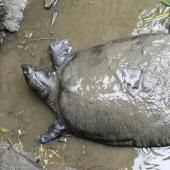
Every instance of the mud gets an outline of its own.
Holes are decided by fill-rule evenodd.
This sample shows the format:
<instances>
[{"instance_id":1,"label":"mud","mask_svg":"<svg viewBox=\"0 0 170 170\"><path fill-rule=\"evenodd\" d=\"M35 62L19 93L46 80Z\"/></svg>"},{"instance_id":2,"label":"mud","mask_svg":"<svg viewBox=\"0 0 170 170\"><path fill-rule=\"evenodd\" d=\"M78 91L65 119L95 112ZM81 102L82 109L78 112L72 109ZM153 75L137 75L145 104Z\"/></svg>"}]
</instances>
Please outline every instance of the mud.
<instances>
[{"instance_id":1,"label":"mud","mask_svg":"<svg viewBox=\"0 0 170 170\"><path fill-rule=\"evenodd\" d=\"M160 1L156 0L145 0L141 1L131 0L106 0L108 1L101 0L85 1L77 0L63 0L59 1L55 9L59 14L54 24L53 30L54 34L50 37L50 25L53 12L44 10L44 1L29 0L25 13L24 21L22 24L21 30L18 34L9 35L0 49L0 96L1 100L0 115L0 125L16 132L21 126L27 133L21 137L21 141L24 145L24 149L30 151L35 150L35 137L41 133L51 123L56 119L53 113L45 106L43 102L38 99L27 86L23 78L20 66L23 63L29 63L34 65L51 66L48 55L47 50L48 45L50 41L45 39L52 38L68 39L75 50L90 47L94 45L103 43L107 41L126 37L130 35L138 20L138 16L143 9ZM67 139L67 143L54 142L44 147L59 149L57 153L59 157L54 156L53 160L49 158L49 162L46 167L50 168L50 163L54 163L54 167L61 165L68 166L77 167L77 169L87 169L92 168L98 170L108 169L113 170L131 170L139 167L143 170L149 167L157 169L163 169L166 165L170 165L169 155L169 148L162 149L158 150L154 149L148 151L125 148L117 148L109 147L84 140L76 138ZM16 114L21 113L22 122L17 120ZM17 139L12 138L13 142L17 142ZM6 139L6 134L2 134ZM38 40L44 38L45 40ZM153 156L151 161L151 156Z\"/></svg>"}]
</instances>

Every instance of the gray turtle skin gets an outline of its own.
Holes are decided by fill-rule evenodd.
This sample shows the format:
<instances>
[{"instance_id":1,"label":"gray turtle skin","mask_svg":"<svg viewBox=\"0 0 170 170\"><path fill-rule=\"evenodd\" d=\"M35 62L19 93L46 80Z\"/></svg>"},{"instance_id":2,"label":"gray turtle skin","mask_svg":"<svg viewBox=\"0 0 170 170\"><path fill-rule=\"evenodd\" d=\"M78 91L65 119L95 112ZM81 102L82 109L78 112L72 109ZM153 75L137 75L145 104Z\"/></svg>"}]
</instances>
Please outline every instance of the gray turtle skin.
<instances>
[{"instance_id":1,"label":"gray turtle skin","mask_svg":"<svg viewBox=\"0 0 170 170\"><path fill-rule=\"evenodd\" d=\"M57 120L44 134L40 136L40 142L45 143L57 137L65 135L69 133L96 141L102 143L109 144L115 146L132 146L139 147L162 146L166 146L170 145L170 36L166 34L159 34L155 35L144 35L120 40L112 41L81 51L70 53L71 49L66 41L58 41L50 43L50 52L55 69L52 71L46 71L34 66L26 65L22 65L25 78L29 86L37 92L48 105L52 109L57 113Z\"/></svg>"}]
</instances>

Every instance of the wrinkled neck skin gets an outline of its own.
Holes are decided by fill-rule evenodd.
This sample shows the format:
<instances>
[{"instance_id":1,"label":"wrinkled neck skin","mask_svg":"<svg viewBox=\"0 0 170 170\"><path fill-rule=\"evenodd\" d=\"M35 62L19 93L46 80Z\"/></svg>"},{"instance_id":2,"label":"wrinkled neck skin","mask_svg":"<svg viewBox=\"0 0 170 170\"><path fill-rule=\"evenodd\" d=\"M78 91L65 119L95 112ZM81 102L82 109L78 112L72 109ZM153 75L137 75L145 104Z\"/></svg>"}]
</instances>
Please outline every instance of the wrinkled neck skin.
<instances>
[{"instance_id":1,"label":"wrinkled neck skin","mask_svg":"<svg viewBox=\"0 0 170 170\"><path fill-rule=\"evenodd\" d=\"M47 97L46 99L45 97L45 101L50 108L57 113L57 117L61 117L60 112L60 110L58 105L58 101L59 87L59 82L58 77L59 77L57 72L57 70L52 78L50 89L49 94Z\"/></svg>"}]
</instances>

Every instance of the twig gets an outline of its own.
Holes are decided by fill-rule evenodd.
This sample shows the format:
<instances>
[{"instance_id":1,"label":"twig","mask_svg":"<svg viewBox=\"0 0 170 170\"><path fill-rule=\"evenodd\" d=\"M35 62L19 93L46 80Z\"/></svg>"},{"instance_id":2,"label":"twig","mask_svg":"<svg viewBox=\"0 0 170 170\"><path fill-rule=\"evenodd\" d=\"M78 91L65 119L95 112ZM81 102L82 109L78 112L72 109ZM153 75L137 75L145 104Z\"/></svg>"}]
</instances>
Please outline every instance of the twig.
<instances>
[{"instance_id":1,"label":"twig","mask_svg":"<svg viewBox=\"0 0 170 170\"><path fill-rule=\"evenodd\" d=\"M10 138L7 136L7 139L9 143L12 147L13 149L14 147L14 145Z\"/></svg>"},{"instance_id":2,"label":"twig","mask_svg":"<svg viewBox=\"0 0 170 170\"><path fill-rule=\"evenodd\" d=\"M58 13L55 11L54 10L51 22L50 30L50 34L53 34L53 26L57 16L58 16Z\"/></svg>"},{"instance_id":3,"label":"twig","mask_svg":"<svg viewBox=\"0 0 170 170\"><path fill-rule=\"evenodd\" d=\"M35 41L48 40L56 40L56 38L38 38L36 39L35 37L34 39L30 39L30 41Z\"/></svg>"},{"instance_id":4,"label":"twig","mask_svg":"<svg viewBox=\"0 0 170 170\"><path fill-rule=\"evenodd\" d=\"M91 167L86 169L86 170L90 170L96 168L104 168L106 170L110 170L110 169L103 166L97 165L95 165Z\"/></svg>"}]
</instances>

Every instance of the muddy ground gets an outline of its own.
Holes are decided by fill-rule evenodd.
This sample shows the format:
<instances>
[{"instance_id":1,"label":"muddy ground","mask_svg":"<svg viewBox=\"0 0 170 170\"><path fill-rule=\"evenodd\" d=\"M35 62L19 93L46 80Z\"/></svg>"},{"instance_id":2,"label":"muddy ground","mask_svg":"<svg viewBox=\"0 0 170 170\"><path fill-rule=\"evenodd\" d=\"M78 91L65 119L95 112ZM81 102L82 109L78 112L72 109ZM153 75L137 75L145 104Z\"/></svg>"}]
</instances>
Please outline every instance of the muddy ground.
<instances>
[{"instance_id":1,"label":"muddy ground","mask_svg":"<svg viewBox=\"0 0 170 170\"><path fill-rule=\"evenodd\" d=\"M2 133L1 134L5 140L9 140L13 143L18 143L18 129L25 133L19 137L26 151L36 152L41 158L40 164L48 169L51 169L60 166L67 166L74 167L78 169L86 169L101 170L105 169L114 170L128 170L141 168L142 169L158 167L158 169L164 168L170 164L168 148L164 149L158 150L158 154L154 157L155 153L150 150L137 150L133 148L124 148L110 147L74 137L69 138L66 143L63 143L55 141L47 145L41 147L35 142L35 138L55 120L55 116L41 100L29 89L24 81L20 65L24 63L51 67L51 63L49 59L48 48L49 42L56 38L64 39L68 39L74 50L82 49L111 40L130 36L135 26L140 12L145 8L159 1L160 0L144 0L140 1L132 0L106 0L89 0L85 1L77 0L60 0L55 8L48 10L44 10L44 3L41 1L28 0L28 4L24 14L24 19L20 31L15 34L9 34L0 48L0 97L1 101L0 114L0 126L11 131ZM55 21L53 27L51 27L51 20L54 11L58 11L58 16ZM152 158L154 161L149 163Z\"/></svg>"}]
</instances>

